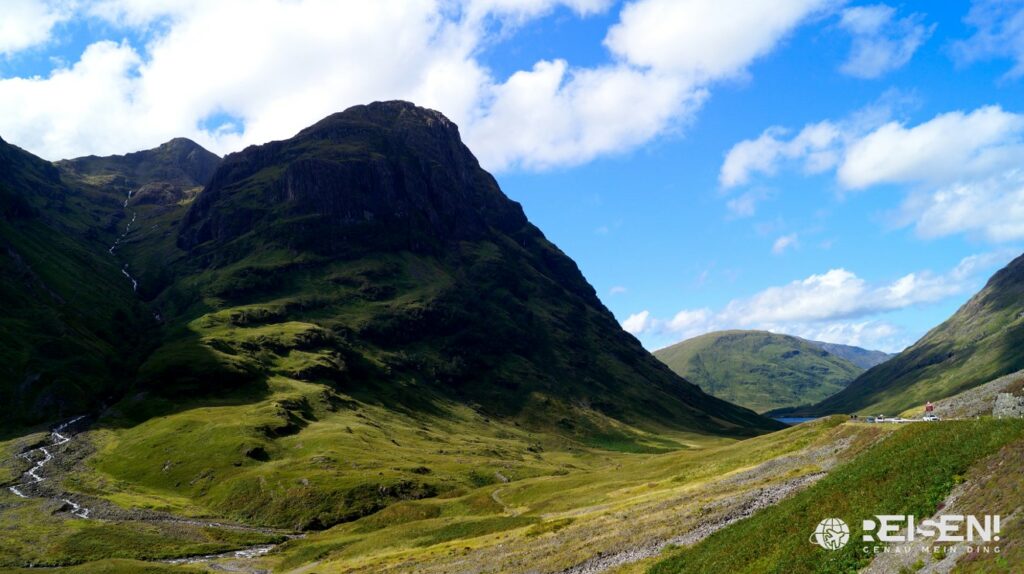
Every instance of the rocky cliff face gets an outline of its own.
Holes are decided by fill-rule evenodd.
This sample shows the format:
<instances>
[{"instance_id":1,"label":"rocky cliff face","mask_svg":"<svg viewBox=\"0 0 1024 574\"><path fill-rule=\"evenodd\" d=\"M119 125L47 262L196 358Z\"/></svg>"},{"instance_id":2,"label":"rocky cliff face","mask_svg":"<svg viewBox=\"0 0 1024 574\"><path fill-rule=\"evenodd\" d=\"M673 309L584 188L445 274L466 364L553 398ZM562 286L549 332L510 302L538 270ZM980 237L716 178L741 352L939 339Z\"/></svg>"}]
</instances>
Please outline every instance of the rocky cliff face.
<instances>
[{"instance_id":1,"label":"rocky cliff face","mask_svg":"<svg viewBox=\"0 0 1024 574\"><path fill-rule=\"evenodd\" d=\"M443 248L445 242L484 238L492 229L506 233L539 234L528 223L519 205L504 197L493 178L483 170L459 138L458 128L441 114L402 102L389 102L357 107L327 118L306 129L293 139L250 148L229 157L189 213L181 237L181 247L191 250L206 242L225 243L249 232L270 232L273 241L332 254L364 247L368 249L407 249L424 252Z\"/></svg>"}]
</instances>

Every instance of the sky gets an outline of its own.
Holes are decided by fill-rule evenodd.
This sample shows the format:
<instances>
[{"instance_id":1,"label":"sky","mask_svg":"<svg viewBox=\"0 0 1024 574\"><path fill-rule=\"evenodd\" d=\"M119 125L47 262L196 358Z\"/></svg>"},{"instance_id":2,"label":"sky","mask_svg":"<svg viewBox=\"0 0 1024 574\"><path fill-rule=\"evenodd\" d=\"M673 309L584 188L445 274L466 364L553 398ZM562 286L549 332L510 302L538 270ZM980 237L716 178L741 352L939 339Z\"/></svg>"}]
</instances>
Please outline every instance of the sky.
<instances>
[{"instance_id":1,"label":"sky","mask_svg":"<svg viewBox=\"0 0 1024 574\"><path fill-rule=\"evenodd\" d=\"M910 345L951 314L1024 247L1024 0L877 3L830 0L231 0L2 0L0 34L0 137L47 159L130 153L183 135L220 154L291 135L331 113L374 100L402 99L439 110L457 123L467 145L545 234L574 260L624 327L651 350L720 328L761 329L893 352Z\"/></svg>"}]
</instances>

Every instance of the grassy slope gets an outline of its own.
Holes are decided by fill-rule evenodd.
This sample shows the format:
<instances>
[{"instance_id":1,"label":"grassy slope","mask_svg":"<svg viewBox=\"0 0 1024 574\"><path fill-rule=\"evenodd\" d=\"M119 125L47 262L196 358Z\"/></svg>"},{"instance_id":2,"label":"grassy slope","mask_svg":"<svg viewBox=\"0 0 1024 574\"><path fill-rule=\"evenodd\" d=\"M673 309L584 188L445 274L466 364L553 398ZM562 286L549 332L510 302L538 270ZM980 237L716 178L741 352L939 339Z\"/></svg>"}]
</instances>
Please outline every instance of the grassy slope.
<instances>
[{"instance_id":1,"label":"grassy slope","mask_svg":"<svg viewBox=\"0 0 1024 574\"><path fill-rule=\"evenodd\" d=\"M208 187L188 208L176 245L167 236L126 246L145 284L153 266L174 271L171 283L152 301L168 321L163 344L140 369L139 386L163 397L248 385L258 386L271 376L325 384L349 395L403 409L431 412L437 400L470 403L492 416L511 417L532 428L548 429L557 424L560 432L614 448L636 448L626 430L635 427L653 431L668 429L747 435L779 427L775 423L710 396L672 374L620 328L573 263L526 220L519 206L507 199L459 140L457 130L439 115L401 102L358 107L326 119L289 140L251 148L226 158Z\"/></svg>"},{"instance_id":2,"label":"grassy slope","mask_svg":"<svg viewBox=\"0 0 1024 574\"><path fill-rule=\"evenodd\" d=\"M899 412L950 396L1024 368L1024 354L1019 352L1024 345L1024 257L1020 257L994 275L987 285L948 320L931 331L926 336L891 360L867 371L842 391L807 409L796 409L796 414L817 414L842 412L871 414Z\"/></svg>"},{"instance_id":3,"label":"grassy slope","mask_svg":"<svg viewBox=\"0 0 1024 574\"><path fill-rule=\"evenodd\" d=\"M712 572L749 573L771 572L810 573L835 573L855 571L870 562L862 552L860 520L878 514L911 514L929 517L953 487L973 465L1024 436L1024 420L990 420L954 421L937 424L917 424L908 426L802 493L719 532L693 547L679 551L650 569L650 574L672 574ZM851 527L851 543L841 550L829 552L807 542L819 520L827 517L842 517Z\"/></svg>"},{"instance_id":4,"label":"grassy slope","mask_svg":"<svg viewBox=\"0 0 1024 574\"><path fill-rule=\"evenodd\" d=\"M75 440L93 442L100 450L87 466L65 479L65 488L126 506L171 511L184 516L216 516L297 526L318 520L329 525L342 507L377 512L291 542L266 561L285 570L317 560L374 573L413 560L440 571L458 554L496 566L532 563L564 567L629 541L629 536L675 535L684 520L697 520L699 505L736 493L735 488L712 487L713 481L766 460L831 440L847 431L836 419L743 441L693 434L650 437L654 448L669 443L681 450L659 454L609 451L523 429L455 405L447 412L412 420L388 409L324 396L320 385L273 381L271 395L258 402L246 397L235 404L199 405L137 425L94 430ZM74 563L90 560L170 556L255 543L260 536L228 543L219 532L167 530L159 544L147 542L154 528L67 519L65 514L49 515L39 501L17 499L4 490L0 494L0 547L9 549L0 563ZM287 411L306 399L310 404L297 422ZM9 452L31 442L29 438L1 445ZM617 528L624 515L638 528ZM3 528L2 524L27 524L32 528Z\"/></svg>"},{"instance_id":5,"label":"grassy slope","mask_svg":"<svg viewBox=\"0 0 1024 574\"><path fill-rule=\"evenodd\" d=\"M976 554L959 561L956 572L963 573L1010 574L1019 570L1024 561L1024 519L1020 512L1024 490L1024 441L1015 441L984 461L974 472L982 477L974 482L958 501L958 506L964 513L977 515L998 514L1002 516L1001 549L999 554Z\"/></svg>"},{"instance_id":6,"label":"grassy slope","mask_svg":"<svg viewBox=\"0 0 1024 574\"><path fill-rule=\"evenodd\" d=\"M0 570L31 564L38 566L74 565L109 559L127 558L162 559L198 554L222 552L240 547L275 541L280 537L253 532L241 532L212 527L188 527L171 523L147 523L68 519L67 513L58 513L60 503L41 499L21 499L4 488L0 492ZM40 439L42 435L31 435L22 439L0 443L0 453L5 465L0 471L0 481L5 482L24 471L24 463L13 455ZM109 567L111 572L122 571L114 562ZM81 571L101 572L101 565ZM125 565L123 571L133 571Z\"/></svg>"},{"instance_id":7,"label":"grassy slope","mask_svg":"<svg viewBox=\"0 0 1024 574\"><path fill-rule=\"evenodd\" d=\"M92 200L65 187L52 165L0 141L0 278L0 403L17 406L0 412L0 433L18 424L80 412L111 396L132 367L132 359L123 351L135 349L145 324L140 318L142 314L115 261L107 255L103 234L95 229L93 215L86 207Z\"/></svg>"},{"instance_id":8,"label":"grassy slope","mask_svg":"<svg viewBox=\"0 0 1024 574\"><path fill-rule=\"evenodd\" d=\"M504 516L504 506L490 496L497 483L566 475L685 448L685 444L723 441L717 435L748 436L776 426L762 417L709 396L673 375L620 329L573 264L524 219L514 232L494 232L437 240L415 228L409 245L387 243L409 235L360 225L353 236L388 244L341 255L321 245L318 230L343 227L296 211L320 206L281 204L259 194L277 194L288 165L274 161L239 182L232 204L216 212L270 208L266 225L223 243L207 244L190 253L179 248L177 226L195 198L186 191L173 205L129 204L142 221L118 251L141 281L140 296L165 318L153 352L127 378L116 381L133 392L102 415L90 435L99 451L64 481L67 490L129 507L152 508L190 516L227 517L258 524L317 529L397 513L416 501L446 507L454 525L423 524L426 531L402 540L461 539L479 531L534 524L539 517ZM65 173L84 206L79 218L105 220L95 242L104 246L126 226L121 187L111 188L108 174ZM61 536L75 531L60 514L40 523L37 541L17 554L52 562L76 560ZM362 160L364 151L315 139L293 150L307 160L337 162L342 170ZM7 495L3 512L14 524L26 517L31 503ZM131 544L116 552L101 545L81 557L135 557ZM170 538L166 552L187 552L208 541ZM420 157L391 153L410 166L388 165L389 170L420 168ZM488 175L472 167L490 194L507 202ZM96 538L119 533L118 525L97 525ZM432 173L429 185L446 185L445 174Z\"/></svg>"},{"instance_id":9,"label":"grassy slope","mask_svg":"<svg viewBox=\"0 0 1024 574\"><path fill-rule=\"evenodd\" d=\"M482 567L488 572L556 571L578 564L599 554L621 550L650 540L675 536L694 526L704 513L703 508L734 496L750 486L738 487L718 480L767 460L846 437L857 443L869 444L879 429L862 427L852 434L837 418L731 444L692 436L690 450L658 455L601 455L583 468L568 467L566 475L542 476L470 491L461 496L401 504L376 515L286 544L278 554L278 567L285 572L317 560L316 570L365 572L406 571L414 564L417 572L430 573L458 570L463 565ZM794 476L769 476L759 487ZM813 466L799 469L797 474L817 471Z\"/></svg>"},{"instance_id":10,"label":"grassy slope","mask_svg":"<svg viewBox=\"0 0 1024 574\"><path fill-rule=\"evenodd\" d=\"M653 354L681 376L693 382L712 395L761 412L783 407L812 404L837 392L861 373L862 369L799 338L759 331L724 331L699 336L657 351Z\"/></svg>"}]
</instances>

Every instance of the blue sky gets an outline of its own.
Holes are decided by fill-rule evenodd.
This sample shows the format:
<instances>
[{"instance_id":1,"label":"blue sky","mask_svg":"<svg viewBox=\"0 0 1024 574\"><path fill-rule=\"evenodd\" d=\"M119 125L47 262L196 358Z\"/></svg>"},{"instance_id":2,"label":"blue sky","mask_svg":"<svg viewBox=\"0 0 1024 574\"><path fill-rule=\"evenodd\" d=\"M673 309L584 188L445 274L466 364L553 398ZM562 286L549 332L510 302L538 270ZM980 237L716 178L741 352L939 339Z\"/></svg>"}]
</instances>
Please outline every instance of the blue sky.
<instances>
[{"instance_id":1,"label":"blue sky","mask_svg":"<svg viewBox=\"0 0 1024 574\"><path fill-rule=\"evenodd\" d=\"M0 137L50 159L134 151L182 134L220 153L287 136L332 111L376 99L403 98L439 109L458 122L469 145L538 226L575 260L615 315L651 349L717 328L758 328L893 351L907 346L947 317L1024 246L1024 107L1021 96L1024 49L1024 2L839 2L827 0L631 0L477 0L348 2L296 1L10 0L0 26Z\"/></svg>"}]
</instances>

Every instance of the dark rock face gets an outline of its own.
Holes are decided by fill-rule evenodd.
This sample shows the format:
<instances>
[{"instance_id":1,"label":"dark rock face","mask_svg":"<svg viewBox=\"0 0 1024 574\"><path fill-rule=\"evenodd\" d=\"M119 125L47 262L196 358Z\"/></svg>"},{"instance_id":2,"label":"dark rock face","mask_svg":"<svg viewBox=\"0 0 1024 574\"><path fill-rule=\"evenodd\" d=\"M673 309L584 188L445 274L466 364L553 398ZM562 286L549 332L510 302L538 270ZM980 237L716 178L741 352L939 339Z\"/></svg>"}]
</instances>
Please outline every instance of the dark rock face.
<instances>
[{"instance_id":1,"label":"dark rock face","mask_svg":"<svg viewBox=\"0 0 1024 574\"><path fill-rule=\"evenodd\" d=\"M302 220L285 236L317 235L317 245L301 245L330 253L353 247L428 249L444 241L483 238L492 228L510 234L529 226L520 206L503 195L492 177L481 169L477 161L460 140L457 127L440 114L403 102L387 102L355 107L329 117L299 133L294 139L250 148L229 156L188 214L181 236L181 247L190 249L209 241L225 242L254 230L267 230L284 217ZM249 206L234 210L230 216L212 206L223 202L244 203ZM254 180L261 180L260 190L253 189Z\"/></svg>"},{"instance_id":2,"label":"dark rock face","mask_svg":"<svg viewBox=\"0 0 1024 574\"><path fill-rule=\"evenodd\" d=\"M59 172L52 164L0 139L0 217L10 219L24 219L37 215L38 211L33 205L43 202L56 204L62 201L64 195Z\"/></svg>"},{"instance_id":3,"label":"dark rock face","mask_svg":"<svg viewBox=\"0 0 1024 574\"><path fill-rule=\"evenodd\" d=\"M173 203L181 199L185 190L200 187L209 182L220 161L219 157L188 139L176 138L155 148L119 156L90 156L57 162L56 166L73 178L79 176L106 177L109 181L104 185L111 190L122 191L133 190L133 195L146 196L149 203L166 202Z\"/></svg>"},{"instance_id":4,"label":"dark rock face","mask_svg":"<svg viewBox=\"0 0 1024 574\"><path fill-rule=\"evenodd\" d=\"M248 148L221 161L192 142L176 139L155 149L122 156L81 158L57 163L58 170L36 158L23 158L33 169L20 169L22 189L40 189L34 197L71 197L65 204L35 199L31 206L47 216L62 214L68 237L31 264L70 270L90 285L73 325L83 345L99 340L89 329L110 335L109 356L55 346L58 336L26 341L23 316L0 317L21 331L0 332L0 356L18 342L41 358L1 373L20 384L26 373L43 372L28 400L75 396L81 405L98 398L110 403L132 388L156 394L169 401L248 386L255 392L272 375L321 383L365 400L409 411L430 411L453 402L549 430L555 425L585 440L628 442L631 448L648 449L618 423L654 430L666 428L746 436L782 426L751 411L712 397L672 373L620 327L573 262L527 220L520 205L506 197L461 141L457 127L440 114L401 101L356 106L321 121L288 140ZM0 281L0 294L15 302L39 302L38 291ZM136 292L125 286L122 261L143 286ZM49 264L77 248L75 259L57 267ZM53 230L38 227L36 236L54 239ZM112 258L109 247L117 235L124 238ZM60 296L82 295L77 284ZM159 310L160 326L154 324L150 310ZM0 268L14 267L0 253ZM58 364L56 353L75 360ZM36 308L18 303L36 317Z\"/></svg>"},{"instance_id":5,"label":"dark rock face","mask_svg":"<svg viewBox=\"0 0 1024 574\"><path fill-rule=\"evenodd\" d=\"M574 263L527 220L520 205L506 197L460 139L458 128L441 114L404 102L383 102L354 107L328 117L287 140L252 147L227 156L183 219L176 245L188 252L179 284L199 285L226 307L252 307L275 301L312 301L318 308L286 310L272 320L313 322L337 336L314 351L320 357L284 374L290 377L331 382L356 393L367 380L385 381L371 396L388 396L400 387L402 396L438 397L477 405L495 415L520 417L543 426L564 418L562 426L583 436L600 434L595 422L565 416L574 409L644 425L654 421L667 426L743 435L775 427L777 423L708 395L671 372L621 329ZM418 391L411 391L399 381L416 381Z\"/></svg>"}]
</instances>

